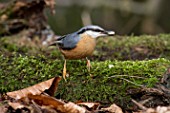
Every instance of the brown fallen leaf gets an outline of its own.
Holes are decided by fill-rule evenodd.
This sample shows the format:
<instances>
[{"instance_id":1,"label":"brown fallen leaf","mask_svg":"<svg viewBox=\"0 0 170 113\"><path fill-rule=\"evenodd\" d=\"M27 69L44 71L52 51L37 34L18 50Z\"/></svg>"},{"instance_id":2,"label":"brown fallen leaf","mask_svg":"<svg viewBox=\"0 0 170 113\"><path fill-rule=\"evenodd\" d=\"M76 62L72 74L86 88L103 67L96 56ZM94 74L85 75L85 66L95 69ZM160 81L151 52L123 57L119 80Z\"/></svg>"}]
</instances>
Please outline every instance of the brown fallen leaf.
<instances>
[{"instance_id":1,"label":"brown fallen leaf","mask_svg":"<svg viewBox=\"0 0 170 113\"><path fill-rule=\"evenodd\" d=\"M93 110L97 110L99 108L100 104L101 103L89 102L79 102L81 103L77 103L75 104L81 105L89 109L91 110L89 111Z\"/></svg>"},{"instance_id":2,"label":"brown fallen leaf","mask_svg":"<svg viewBox=\"0 0 170 113\"><path fill-rule=\"evenodd\" d=\"M170 113L170 107L162 106L157 106L156 111L158 113Z\"/></svg>"},{"instance_id":3,"label":"brown fallen leaf","mask_svg":"<svg viewBox=\"0 0 170 113\"><path fill-rule=\"evenodd\" d=\"M52 108L53 109L54 109L60 113L60 112L63 113L85 113L85 112L87 113L87 110L83 107L78 106L78 105L71 102L66 103L60 100L53 97L51 97L47 95L42 94L40 95L31 95L31 94L27 96L28 99L34 102L39 105L44 107L45 106L49 108L48 110Z\"/></svg>"},{"instance_id":4,"label":"brown fallen leaf","mask_svg":"<svg viewBox=\"0 0 170 113\"><path fill-rule=\"evenodd\" d=\"M30 94L26 96L28 97L27 98L30 100L32 100L36 103L41 106L49 106L54 109L56 109L56 110L61 112L65 112L65 109L64 104L66 103L53 97L51 97L47 95L42 94L40 95L34 95Z\"/></svg>"},{"instance_id":5,"label":"brown fallen leaf","mask_svg":"<svg viewBox=\"0 0 170 113\"><path fill-rule=\"evenodd\" d=\"M68 103L64 105L65 111L64 113L88 113L88 112L85 108L78 106L78 105L71 102L68 102Z\"/></svg>"},{"instance_id":6,"label":"brown fallen leaf","mask_svg":"<svg viewBox=\"0 0 170 113\"><path fill-rule=\"evenodd\" d=\"M100 109L103 111L108 111L110 113L123 113L121 108L115 104L113 104L109 107Z\"/></svg>"},{"instance_id":7,"label":"brown fallen leaf","mask_svg":"<svg viewBox=\"0 0 170 113\"><path fill-rule=\"evenodd\" d=\"M54 77L56 78L52 78L48 80L37 84L23 89L11 92L7 92L7 94L8 96L17 100L22 98L27 97L28 94L37 95L41 94L43 91L47 90L48 90L48 92L53 95L55 91L53 90L57 88L58 84L61 79L60 77ZM51 88L52 91L50 91L47 89ZM54 86L53 88L53 83L54 85ZM54 83L52 82L56 82Z\"/></svg>"},{"instance_id":8,"label":"brown fallen leaf","mask_svg":"<svg viewBox=\"0 0 170 113\"><path fill-rule=\"evenodd\" d=\"M54 96L55 93L58 87L58 85L61 79L60 77L55 77L50 87L50 88L45 91L48 95L53 96Z\"/></svg>"},{"instance_id":9,"label":"brown fallen leaf","mask_svg":"<svg viewBox=\"0 0 170 113\"><path fill-rule=\"evenodd\" d=\"M53 109L48 106L42 106L41 109L42 109L42 113L60 113L58 112L54 109Z\"/></svg>"},{"instance_id":10,"label":"brown fallen leaf","mask_svg":"<svg viewBox=\"0 0 170 113\"><path fill-rule=\"evenodd\" d=\"M7 113L8 108L4 105L0 105L0 112L3 113Z\"/></svg>"},{"instance_id":11,"label":"brown fallen leaf","mask_svg":"<svg viewBox=\"0 0 170 113\"><path fill-rule=\"evenodd\" d=\"M170 113L170 106L166 107L168 106L158 106L155 108L149 108L146 110L139 113Z\"/></svg>"},{"instance_id":12,"label":"brown fallen leaf","mask_svg":"<svg viewBox=\"0 0 170 113\"><path fill-rule=\"evenodd\" d=\"M30 111L32 111L34 113L42 113L41 108L41 107L32 100L31 102L33 103L30 105L32 108Z\"/></svg>"},{"instance_id":13,"label":"brown fallen leaf","mask_svg":"<svg viewBox=\"0 0 170 113\"><path fill-rule=\"evenodd\" d=\"M26 106L23 105L19 102L8 102L9 107L10 106L15 110L24 108Z\"/></svg>"}]
</instances>

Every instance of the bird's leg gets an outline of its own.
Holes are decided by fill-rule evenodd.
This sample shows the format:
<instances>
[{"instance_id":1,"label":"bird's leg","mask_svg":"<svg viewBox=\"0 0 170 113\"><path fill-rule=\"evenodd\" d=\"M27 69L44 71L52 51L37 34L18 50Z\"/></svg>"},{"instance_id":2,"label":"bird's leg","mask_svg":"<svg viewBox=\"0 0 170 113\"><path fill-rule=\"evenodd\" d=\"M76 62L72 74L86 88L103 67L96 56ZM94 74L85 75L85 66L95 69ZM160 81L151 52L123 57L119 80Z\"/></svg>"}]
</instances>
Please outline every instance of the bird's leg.
<instances>
[{"instance_id":1,"label":"bird's leg","mask_svg":"<svg viewBox=\"0 0 170 113\"><path fill-rule=\"evenodd\" d=\"M64 62L63 73L63 77L65 81L66 79L67 72L66 67L66 58Z\"/></svg>"},{"instance_id":2,"label":"bird's leg","mask_svg":"<svg viewBox=\"0 0 170 113\"><path fill-rule=\"evenodd\" d=\"M90 72L91 65L90 61L86 56L87 68L88 72Z\"/></svg>"}]
</instances>

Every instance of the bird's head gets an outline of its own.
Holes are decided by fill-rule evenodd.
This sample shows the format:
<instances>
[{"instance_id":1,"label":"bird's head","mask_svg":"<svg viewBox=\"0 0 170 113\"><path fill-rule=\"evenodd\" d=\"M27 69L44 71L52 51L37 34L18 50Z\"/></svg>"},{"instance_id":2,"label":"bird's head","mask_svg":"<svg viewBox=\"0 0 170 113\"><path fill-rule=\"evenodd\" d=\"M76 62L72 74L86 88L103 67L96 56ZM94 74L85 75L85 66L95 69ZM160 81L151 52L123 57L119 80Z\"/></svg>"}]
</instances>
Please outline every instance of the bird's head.
<instances>
[{"instance_id":1,"label":"bird's head","mask_svg":"<svg viewBox=\"0 0 170 113\"><path fill-rule=\"evenodd\" d=\"M84 33L89 35L93 38L95 38L107 36L112 36L116 33L113 31L109 31L105 30L102 28L98 26L94 25L89 25L87 26L86 26L82 28L77 32L79 35L84 34Z\"/></svg>"}]
</instances>

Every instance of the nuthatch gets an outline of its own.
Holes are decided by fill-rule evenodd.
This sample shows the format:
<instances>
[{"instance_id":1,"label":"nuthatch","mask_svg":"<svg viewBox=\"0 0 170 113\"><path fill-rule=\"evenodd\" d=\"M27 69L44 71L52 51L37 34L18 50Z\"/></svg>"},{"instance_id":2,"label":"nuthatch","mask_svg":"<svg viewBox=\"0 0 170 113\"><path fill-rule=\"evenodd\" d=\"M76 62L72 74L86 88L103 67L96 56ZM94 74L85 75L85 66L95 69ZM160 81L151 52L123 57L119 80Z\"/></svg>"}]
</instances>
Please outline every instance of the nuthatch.
<instances>
[{"instance_id":1,"label":"nuthatch","mask_svg":"<svg viewBox=\"0 0 170 113\"><path fill-rule=\"evenodd\" d=\"M66 59L78 59L87 58L89 56L91 56L95 48L96 44L96 38L100 37L111 36L112 36L116 33L113 31L107 31L100 27L95 25L88 25L73 33L66 35L62 36L55 40L55 41L52 45L56 44L58 45L61 52L64 56L65 57L65 61L63 71L63 76L64 80L66 76ZM87 65L89 71L90 69L90 61L87 59Z\"/></svg>"}]
</instances>

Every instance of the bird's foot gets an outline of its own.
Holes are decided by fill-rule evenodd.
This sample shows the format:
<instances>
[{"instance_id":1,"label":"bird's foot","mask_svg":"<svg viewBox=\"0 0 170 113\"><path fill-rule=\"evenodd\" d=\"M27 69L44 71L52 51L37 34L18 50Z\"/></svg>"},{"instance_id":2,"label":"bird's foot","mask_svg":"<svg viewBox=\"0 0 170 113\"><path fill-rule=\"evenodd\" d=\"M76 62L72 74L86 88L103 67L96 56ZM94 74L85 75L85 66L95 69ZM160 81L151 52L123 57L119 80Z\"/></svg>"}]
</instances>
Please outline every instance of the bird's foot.
<instances>
[{"instance_id":1,"label":"bird's foot","mask_svg":"<svg viewBox=\"0 0 170 113\"><path fill-rule=\"evenodd\" d=\"M87 66L86 64L88 72L90 72L91 66L90 60L86 58Z\"/></svg>"},{"instance_id":2,"label":"bird's foot","mask_svg":"<svg viewBox=\"0 0 170 113\"><path fill-rule=\"evenodd\" d=\"M65 59L63 70L63 77L66 82L66 77L68 77L66 66L66 61Z\"/></svg>"}]
</instances>

